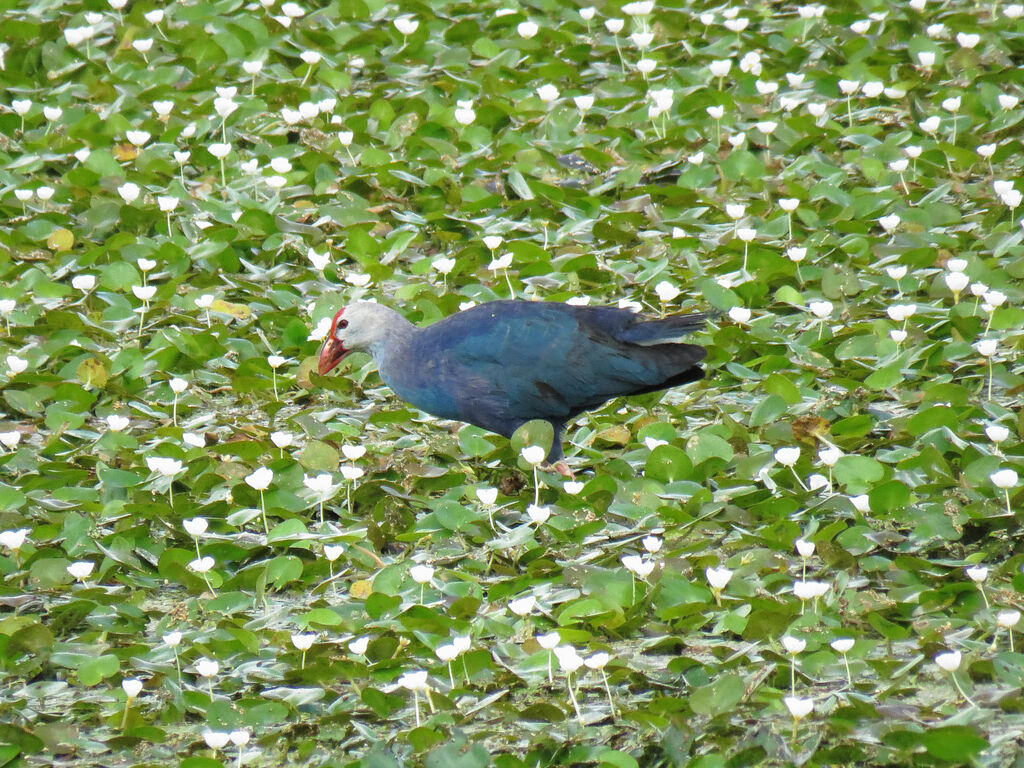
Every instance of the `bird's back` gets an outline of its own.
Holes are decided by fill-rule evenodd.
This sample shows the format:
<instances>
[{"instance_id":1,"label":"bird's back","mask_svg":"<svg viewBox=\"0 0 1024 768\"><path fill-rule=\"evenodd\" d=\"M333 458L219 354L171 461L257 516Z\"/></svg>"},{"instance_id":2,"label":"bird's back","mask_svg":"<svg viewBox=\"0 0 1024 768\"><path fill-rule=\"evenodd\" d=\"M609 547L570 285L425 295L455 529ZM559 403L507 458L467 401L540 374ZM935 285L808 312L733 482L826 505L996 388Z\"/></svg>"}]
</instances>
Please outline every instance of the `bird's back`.
<instances>
[{"instance_id":1,"label":"bird's back","mask_svg":"<svg viewBox=\"0 0 1024 768\"><path fill-rule=\"evenodd\" d=\"M678 342L680 336L703 325L703 315L679 315L654 321L618 308L572 306L559 303L519 301L494 301L460 312L419 331L394 375L384 376L395 393L422 409L443 417L462 420L507 435L527 420L544 419L559 424L614 397L655 391L702 378L698 362L705 356L702 347Z\"/></svg>"}]
</instances>

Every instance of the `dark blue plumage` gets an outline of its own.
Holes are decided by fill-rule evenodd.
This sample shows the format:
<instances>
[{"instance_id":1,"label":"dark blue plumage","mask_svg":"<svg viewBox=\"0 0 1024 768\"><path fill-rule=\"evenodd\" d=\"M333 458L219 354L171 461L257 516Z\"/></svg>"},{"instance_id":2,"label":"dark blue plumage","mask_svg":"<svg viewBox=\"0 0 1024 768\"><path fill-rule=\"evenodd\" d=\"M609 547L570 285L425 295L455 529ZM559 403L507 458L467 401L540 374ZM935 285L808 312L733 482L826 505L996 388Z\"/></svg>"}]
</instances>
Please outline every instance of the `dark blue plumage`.
<instances>
[{"instance_id":1,"label":"dark blue plumage","mask_svg":"<svg viewBox=\"0 0 1024 768\"><path fill-rule=\"evenodd\" d=\"M395 312L380 305L362 302L343 309L335 318L332 334L321 355L321 372L327 372L351 349L367 348L377 362L382 379L402 399L423 410L443 418L458 419L509 437L521 424L534 419L548 420L555 429L555 440L548 458L552 462L562 458L561 431L567 421L616 397L657 391L702 378L703 372L697 365L706 355L702 347L680 342L682 336L702 326L706 317L698 314L651 319L621 309L523 301L494 301L477 306L419 330Z\"/></svg>"}]
</instances>

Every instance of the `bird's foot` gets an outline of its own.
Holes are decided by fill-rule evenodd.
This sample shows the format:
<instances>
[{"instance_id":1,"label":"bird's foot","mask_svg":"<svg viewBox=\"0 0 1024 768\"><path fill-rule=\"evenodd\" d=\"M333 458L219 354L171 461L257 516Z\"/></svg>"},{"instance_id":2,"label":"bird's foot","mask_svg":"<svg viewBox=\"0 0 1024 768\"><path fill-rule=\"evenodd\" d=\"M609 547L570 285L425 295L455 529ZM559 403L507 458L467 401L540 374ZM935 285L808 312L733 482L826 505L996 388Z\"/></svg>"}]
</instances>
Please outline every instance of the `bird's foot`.
<instances>
[{"instance_id":1,"label":"bird's foot","mask_svg":"<svg viewBox=\"0 0 1024 768\"><path fill-rule=\"evenodd\" d=\"M565 461L558 461L550 467L564 477L570 480L574 480L575 478L574 474Z\"/></svg>"}]
</instances>

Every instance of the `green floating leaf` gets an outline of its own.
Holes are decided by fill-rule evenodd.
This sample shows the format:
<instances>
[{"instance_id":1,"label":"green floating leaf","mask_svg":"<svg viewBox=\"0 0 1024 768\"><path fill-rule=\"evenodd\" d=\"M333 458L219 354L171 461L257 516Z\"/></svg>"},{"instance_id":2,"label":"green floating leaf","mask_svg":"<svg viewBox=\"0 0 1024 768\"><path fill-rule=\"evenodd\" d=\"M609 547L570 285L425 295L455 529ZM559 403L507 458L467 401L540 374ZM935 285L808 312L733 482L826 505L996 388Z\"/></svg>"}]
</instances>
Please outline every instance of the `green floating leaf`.
<instances>
[{"instance_id":1,"label":"green floating leaf","mask_svg":"<svg viewBox=\"0 0 1024 768\"><path fill-rule=\"evenodd\" d=\"M837 462L833 469L834 477L839 484L847 486L849 491L853 493L861 493L868 492L874 484L883 477L885 471L883 465L871 457L856 455L844 455Z\"/></svg>"},{"instance_id":2,"label":"green floating leaf","mask_svg":"<svg viewBox=\"0 0 1024 768\"><path fill-rule=\"evenodd\" d=\"M940 758L944 761L961 763L966 762L983 750L989 747L989 742L978 734L977 730L968 726L947 726L927 729L921 736L921 743L930 755Z\"/></svg>"},{"instance_id":3,"label":"green floating leaf","mask_svg":"<svg viewBox=\"0 0 1024 768\"><path fill-rule=\"evenodd\" d=\"M669 483L682 479L688 478L693 469L693 465L689 457L683 450L671 445L659 445L651 453L647 460L644 471L645 476L663 483Z\"/></svg>"},{"instance_id":4,"label":"green floating leaf","mask_svg":"<svg viewBox=\"0 0 1024 768\"><path fill-rule=\"evenodd\" d=\"M712 717L728 712L742 699L745 691L745 684L740 676L733 674L725 674L709 685L698 688L691 694L689 699L690 705L695 713Z\"/></svg>"}]
</instances>

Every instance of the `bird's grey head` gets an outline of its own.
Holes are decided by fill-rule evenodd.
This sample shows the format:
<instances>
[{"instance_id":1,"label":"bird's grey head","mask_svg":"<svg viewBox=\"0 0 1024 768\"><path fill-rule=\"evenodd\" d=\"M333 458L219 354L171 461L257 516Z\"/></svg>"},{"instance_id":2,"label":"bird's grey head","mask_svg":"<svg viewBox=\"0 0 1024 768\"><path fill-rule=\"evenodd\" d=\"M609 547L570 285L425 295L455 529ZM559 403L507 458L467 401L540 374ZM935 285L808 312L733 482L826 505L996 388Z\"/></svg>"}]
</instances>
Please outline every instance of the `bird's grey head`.
<instances>
[{"instance_id":1,"label":"bird's grey head","mask_svg":"<svg viewBox=\"0 0 1024 768\"><path fill-rule=\"evenodd\" d=\"M321 349L318 368L320 374L325 374L335 367L353 350L368 350L373 351L373 347L388 337L395 327L397 322L402 322L403 318L388 307L373 302L359 301L344 307L336 313L333 319L329 335Z\"/></svg>"}]
</instances>

